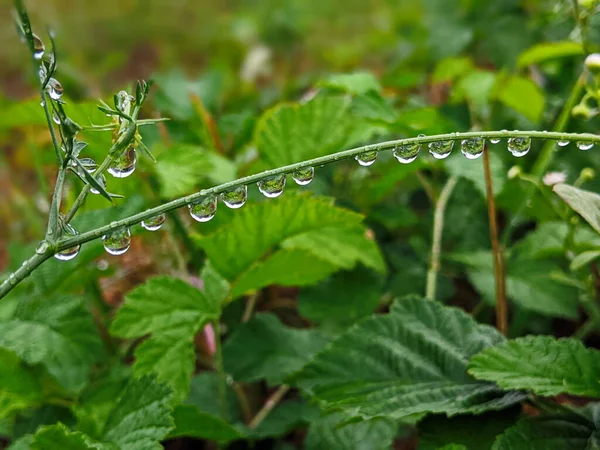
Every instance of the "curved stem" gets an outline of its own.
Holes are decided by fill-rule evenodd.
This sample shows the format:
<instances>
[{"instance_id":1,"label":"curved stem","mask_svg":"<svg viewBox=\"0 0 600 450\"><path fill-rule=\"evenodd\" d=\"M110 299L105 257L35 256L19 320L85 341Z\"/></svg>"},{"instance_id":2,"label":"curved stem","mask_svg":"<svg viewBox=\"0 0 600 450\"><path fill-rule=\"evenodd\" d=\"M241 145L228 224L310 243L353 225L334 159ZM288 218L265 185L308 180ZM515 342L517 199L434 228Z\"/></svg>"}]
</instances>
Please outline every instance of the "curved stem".
<instances>
[{"instance_id":1,"label":"curved stem","mask_svg":"<svg viewBox=\"0 0 600 450\"><path fill-rule=\"evenodd\" d=\"M273 409L277 406L287 393L290 389L290 385L282 384L272 396L268 398L264 405L261 409L252 420L249 424L249 428L253 429L257 428Z\"/></svg>"},{"instance_id":2,"label":"curved stem","mask_svg":"<svg viewBox=\"0 0 600 450\"><path fill-rule=\"evenodd\" d=\"M436 300L437 275L440 269L440 260L445 211L449 198L457 183L458 177L451 177L445 185L440 195L435 208L434 219L433 239L430 264L430 268L427 275L427 281L425 297L431 300Z\"/></svg>"},{"instance_id":3,"label":"curved stem","mask_svg":"<svg viewBox=\"0 0 600 450\"><path fill-rule=\"evenodd\" d=\"M0 285L0 298L2 298L6 295L33 272L38 267L47 260L53 256L50 248L49 251L41 254L35 253L31 258L26 261Z\"/></svg>"}]
</instances>

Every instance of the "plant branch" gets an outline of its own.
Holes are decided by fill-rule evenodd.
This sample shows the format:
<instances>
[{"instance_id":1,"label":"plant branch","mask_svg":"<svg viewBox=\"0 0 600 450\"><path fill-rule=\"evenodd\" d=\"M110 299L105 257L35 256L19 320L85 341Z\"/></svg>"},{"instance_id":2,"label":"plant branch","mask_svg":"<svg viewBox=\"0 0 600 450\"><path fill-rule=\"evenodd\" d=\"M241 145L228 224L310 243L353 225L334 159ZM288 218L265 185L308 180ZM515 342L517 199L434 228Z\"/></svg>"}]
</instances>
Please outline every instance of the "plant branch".
<instances>
[{"instance_id":1,"label":"plant branch","mask_svg":"<svg viewBox=\"0 0 600 450\"><path fill-rule=\"evenodd\" d=\"M280 402L290 389L289 385L284 384L280 386L272 396L270 396L261 409L252 420L249 424L249 428L255 429Z\"/></svg>"},{"instance_id":2,"label":"plant branch","mask_svg":"<svg viewBox=\"0 0 600 450\"><path fill-rule=\"evenodd\" d=\"M249 296L246 302L246 304L242 320L243 323L248 322L251 318L253 313L256 306L257 301L260 294L260 291L258 291L253 294Z\"/></svg>"},{"instance_id":3,"label":"plant branch","mask_svg":"<svg viewBox=\"0 0 600 450\"><path fill-rule=\"evenodd\" d=\"M436 300L437 275L440 269L440 261L445 211L449 198L457 183L458 177L451 177L446 183L440 195L435 207L432 246L430 264L430 268L427 275L427 280L425 297L431 300Z\"/></svg>"},{"instance_id":4,"label":"plant branch","mask_svg":"<svg viewBox=\"0 0 600 450\"><path fill-rule=\"evenodd\" d=\"M508 322L507 301L505 291L504 257L503 252L498 240L497 214L495 202L488 147L484 148L483 160L486 189L488 210L489 222L490 238L492 246L494 274L496 297L496 321L497 327L502 334L506 336L508 331Z\"/></svg>"},{"instance_id":5,"label":"plant branch","mask_svg":"<svg viewBox=\"0 0 600 450\"><path fill-rule=\"evenodd\" d=\"M35 253L31 258L26 261L0 285L0 298L4 297L7 294L26 278L38 267L47 260L53 256L52 251L48 245L48 250L42 253Z\"/></svg>"},{"instance_id":6,"label":"plant branch","mask_svg":"<svg viewBox=\"0 0 600 450\"><path fill-rule=\"evenodd\" d=\"M213 321L213 326L215 338L215 352L213 356L213 365L218 377L218 389L219 403L221 410L221 418L227 422L228 420L227 387L227 377L224 369L222 352L221 331L219 319Z\"/></svg>"}]
</instances>

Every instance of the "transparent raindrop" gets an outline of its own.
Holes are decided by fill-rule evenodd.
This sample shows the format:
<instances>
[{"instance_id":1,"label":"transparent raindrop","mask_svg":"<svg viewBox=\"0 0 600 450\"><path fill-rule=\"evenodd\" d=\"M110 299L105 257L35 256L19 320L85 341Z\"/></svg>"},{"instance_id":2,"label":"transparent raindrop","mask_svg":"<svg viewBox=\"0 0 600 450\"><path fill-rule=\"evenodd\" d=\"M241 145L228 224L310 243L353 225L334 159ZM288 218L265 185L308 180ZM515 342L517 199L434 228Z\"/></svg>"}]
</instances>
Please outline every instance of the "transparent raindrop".
<instances>
[{"instance_id":1,"label":"transparent raindrop","mask_svg":"<svg viewBox=\"0 0 600 450\"><path fill-rule=\"evenodd\" d=\"M39 74L40 83L44 83L46 79L47 75L47 69L44 63L42 62L40 66L38 74Z\"/></svg>"},{"instance_id":2,"label":"transparent raindrop","mask_svg":"<svg viewBox=\"0 0 600 450\"><path fill-rule=\"evenodd\" d=\"M557 144L560 147L564 147L568 145L569 145L570 141L566 140L568 141L559 140L558 139Z\"/></svg>"},{"instance_id":3,"label":"transparent raindrop","mask_svg":"<svg viewBox=\"0 0 600 450\"><path fill-rule=\"evenodd\" d=\"M514 155L512 156L521 157L527 154L531 147L531 138L527 137L510 137L507 144L508 150Z\"/></svg>"},{"instance_id":4,"label":"transparent raindrop","mask_svg":"<svg viewBox=\"0 0 600 450\"><path fill-rule=\"evenodd\" d=\"M152 218L141 222L141 226L145 229L149 231L156 231L160 229L163 225L165 222L166 218L165 214L160 214Z\"/></svg>"},{"instance_id":5,"label":"transparent raindrop","mask_svg":"<svg viewBox=\"0 0 600 450\"><path fill-rule=\"evenodd\" d=\"M130 248L131 242L131 236L129 228L121 228L111 232L103 236L102 239L104 247L107 252L112 255L121 255L125 253Z\"/></svg>"},{"instance_id":6,"label":"transparent raindrop","mask_svg":"<svg viewBox=\"0 0 600 450\"><path fill-rule=\"evenodd\" d=\"M61 121L57 113L54 111L52 115L52 118L55 124L59 125L61 124Z\"/></svg>"},{"instance_id":7,"label":"transparent raindrop","mask_svg":"<svg viewBox=\"0 0 600 450\"><path fill-rule=\"evenodd\" d=\"M44 54L45 50L45 46L43 42L36 34L32 34L33 42L33 51L34 51L33 55L36 60L41 60Z\"/></svg>"},{"instance_id":8,"label":"transparent raindrop","mask_svg":"<svg viewBox=\"0 0 600 450\"><path fill-rule=\"evenodd\" d=\"M466 139L461 142L461 151L464 156L468 159L476 159L482 155L484 148L485 142L483 138L473 138L471 139Z\"/></svg>"},{"instance_id":9,"label":"transparent raindrop","mask_svg":"<svg viewBox=\"0 0 600 450\"><path fill-rule=\"evenodd\" d=\"M417 157L421 147L419 143L411 143L413 144L398 145L393 151L393 155L400 163L407 164L413 162Z\"/></svg>"},{"instance_id":10,"label":"transparent raindrop","mask_svg":"<svg viewBox=\"0 0 600 450\"><path fill-rule=\"evenodd\" d=\"M497 144L502 140L499 138L490 138L489 141L493 144Z\"/></svg>"},{"instance_id":11,"label":"transparent raindrop","mask_svg":"<svg viewBox=\"0 0 600 450\"><path fill-rule=\"evenodd\" d=\"M283 193L286 182L286 175L284 174L271 177L259 181L257 184L259 190L265 197L270 198L275 198L279 196Z\"/></svg>"},{"instance_id":12,"label":"transparent raindrop","mask_svg":"<svg viewBox=\"0 0 600 450\"><path fill-rule=\"evenodd\" d=\"M190 214L193 219L199 222L207 222L211 220L215 215L217 208L217 197L213 196L210 196L188 205Z\"/></svg>"},{"instance_id":13,"label":"transparent raindrop","mask_svg":"<svg viewBox=\"0 0 600 450\"><path fill-rule=\"evenodd\" d=\"M91 158L82 158L78 160L87 172L91 173L95 171L97 167L97 164L95 160Z\"/></svg>"},{"instance_id":14,"label":"transparent raindrop","mask_svg":"<svg viewBox=\"0 0 600 450\"><path fill-rule=\"evenodd\" d=\"M300 169L292 173L292 177L296 184L303 186L309 184L313 180L314 176L314 167L308 167L306 168Z\"/></svg>"},{"instance_id":15,"label":"transparent raindrop","mask_svg":"<svg viewBox=\"0 0 600 450\"><path fill-rule=\"evenodd\" d=\"M43 255L44 254L48 251L49 247L49 245L47 241L43 240L37 245L35 250L37 254Z\"/></svg>"},{"instance_id":16,"label":"transparent raindrop","mask_svg":"<svg viewBox=\"0 0 600 450\"><path fill-rule=\"evenodd\" d=\"M376 160L378 155L378 151L369 151L356 155L355 158L360 165L363 166L369 166L373 164Z\"/></svg>"},{"instance_id":17,"label":"transparent raindrop","mask_svg":"<svg viewBox=\"0 0 600 450\"><path fill-rule=\"evenodd\" d=\"M137 158L136 154L136 150L131 146L126 150L124 151L122 155L115 159L112 164L108 169L108 171L113 177L118 178L125 178L133 174L136 168Z\"/></svg>"},{"instance_id":18,"label":"transparent raindrop","mask_svg":"<svg viewBox=\"0 0 600 450\"><path fill-rule=\"evenodd\" d=\"M103 175L98 176L100 177L96 177L96 179L100 185L106 188L106 177ZM100 192L96 189L94 187L90 187L90 192L93 194L100 194Z\"/></svg>"},{"instance_id":19,"label":"transparent raindrop","mask_svg":"<svg viewBox=\"0 0 600 450\"><path fill-rule=\"evenodd\" d=\"M434 158L439 159L444 159L449 156L452 151L454 144L453 139L448 141L438 141L429 143L428 148L429 146L429 151Z\"/></svg>"},{"instance_id":20,"label":"transparent raindrop","mask_svg":"<svg viewBox=\"0 0 600 450\"><path fill-rule=\"evenodd\" d=\"M576 143L578 149L586 151L589 150L594 147L594 143L593 142L585 141L578 141L577 144Z\"/></svg>"},{"instance_id":21,"label":"transparent raindrop","mask_svg":"<svg viewBox=\"0 0 600 450\"><path fill-rule=\"evenodd\" d=\"M62 84L54 78L50 78L46 87L49 96L54 100L59 100L62 96L64 92L64 90Z\"/></svg>"},{"instance_id":22,"label":"transparent raindrop","mask_svg":"<svg viewBox=\"0 0 600 450\"><path fill-rule=\"evenodd\" d=\"M62 261L67 261L72 259L76 257L81 249L81 245L76 245L76 246L62 250L54 255L55 258ZM69 224L63 224L63 237L74 237L78 235L78 232Z\"/></svg>"},{"instance_id":23,"label":"transparent raindrop","mask_svg":"<svg viewBox=\"0 0 600 450\"><path fill-rule=\"evenodd\" d=\"M241 208L245 203L247 199L247 186L244 185L223 193L221 194L221 198L224 204L230 208L235 209Z\"/></svg>"}]
</instances>

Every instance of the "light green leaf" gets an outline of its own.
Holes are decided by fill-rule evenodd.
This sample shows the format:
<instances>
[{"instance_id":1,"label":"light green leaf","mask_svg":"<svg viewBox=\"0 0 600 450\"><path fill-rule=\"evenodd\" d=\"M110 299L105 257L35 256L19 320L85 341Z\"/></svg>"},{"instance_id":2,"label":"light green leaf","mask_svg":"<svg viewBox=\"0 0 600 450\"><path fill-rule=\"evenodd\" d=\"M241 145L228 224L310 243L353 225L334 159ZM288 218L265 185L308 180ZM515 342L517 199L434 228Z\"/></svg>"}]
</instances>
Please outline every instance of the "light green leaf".
<instances>
[{"instance_id":1,"label":"light green leaf","mask_svg":"<svg viewBox=\"0 0 600 450\"><path fill-rule=\"evenodd\" d=\"M474 160L465 160L465 158L451 157L445 161L446 167L450 174L464 178L472 182L479 192L485 197L486 195L486 187L484 175L483 164L480 159ZM502 159L497 152L490 152L490 165L495 197L501 193L507 178L506 174L507 172Z\"/></svg>"},{"instance_id":2,"label":"light green leaf","mask_svg":"<svg viewBox=\"0 0 600 450\"><path fill-rule=\"evenodd\" d=\"M600 351L586 348L581 341L573 339L557 339L547 336L527 336L529 337L515 339L485 350L473 357L469 365L469 373L478 379L495 382L504 389L518 389L531 390L541 396L550 396L566 393L579 396L600 397Z\"/></svg>"},{"instance_id":3,"label":"light green leaf","mask_svg":"<svg viewBox=\"0 0 600 450\"><path fill-rule=\"evenodd\" d=\"M479 112L486 112L480 108L488 106L496 82L497 76L494 72L482 70L474 70L458 80L453 90L451 99L455 103L465 101L474 106L478 107Z\"/></svg>"},{"instance_id":4,"label":"light green leaf","mask_svg":"<svg viewBox=\"0 0 600 450\"><path fill-rule=\"evenodd\" d=\"M182 145L171 147L166 150L156 154L157 161L154 167L156 173L161 187L161 195L166 198L175 197L191 193L199 182L207 178L206 175L210 173L213 167L207 156L207 151L198 147Z\"/></svg>"},{"instance_id":5,"label":"light green leaf","mask_svg":"<svg viewBox=\"0 0 600 450\"><path fill-rule=\"evenodd\" d=\"M294 377L299 387L316 398L325 410L340 410L352 417L370 418L383 417L398 419L425 413L444 413L451 415L466 413L477 413L505 408L521 400L522 396L517 393L504 393L491 383L480 383L468 376L466 369L469 358L484 348L503 341L503 337L492 327L477 324L466 312L424 299L411 297L395 302L389 314L374 316L355 325L328 346Z\"/></svg>"},{"instance_id":6,"label":"light green leaf","mask_svg":"<svg viewBox=\"0 0 600 450\"><path fill-rule=\"evenodd\" d=\"M397 113L391 105L379 94L374 92L370 92L359 96L353 99L351 108L354 115L376 122L393 123L398 117Z\"/></svg>"},{"instance_id":7,"label":"light green leaf","mask_svg":"<svg viewBox=\"0 0 600 450\"><path fill-rule=\"evenodd\" d=\"M229 441L239 439L243 437L239 431L219 417L199 410L198 408L192 405L181 405L176 407L173 414L175 423L175 428L169 436L170 438L182 436L218 441Z\"/></svg>"},{"instance_id":8,"label":"light green leaf","mask_svg":"<svg viewBox=\"0 0 600 450\"><path fill-rule=\"evenodd\" d=\"M545 222L537 224L536 229L526 235L517 245L519 254L527 257L536 259L540 258L561 257L565 256L565 241L569 232L569 225L564 222ZM582 252L600 247L600 235L587 226L577 226L574 233L573 241L576 251Z\"/></svg>"},{"instance_id":9,"label":"light green leaf","mask_svg":"<svg viewBox=\"0 0 600 450\"><path fill-rule=\"evenodd\" d=\"M6 418L19 411L33 406L42 400L42 389L37 378L32 370L24 366L16 355L11 351L0 349L0 419Z\"/></svg>"},{"instance_id":10,"label":"light green leaf","mask_svg":"<svg viewBox=\"0 0 600 450\"><path fill-rule=\"evenodd\" d=\"M79 432L71 432L67 427L60 423L54 425L42 427L36 432L30 445L32 450L117 450L116 446L93 442L93 440L84 434Z\"/></svg>"},{"instance_id":11,"label":"light green leaf","mask_svg":"<svg viewBox=\"0 0 600 450\"><path fill-rule=\"evenodd\" d=\"M21 359L29 364L41 364L68 392L79 392L87 382L91 366L102 354L102 346L91 316L84 307L81 299L60 296L49 298L28 298L21 303L13 319L6 321L0 321L0 348L11 350Z\"/></svg>"},{"instance_id":12,"label":"light green leaf","mask_svg":"<svg viewBox=\"0 0 600 450\"><path fill-rule=\"evenodd\" d=\"M579 254L571 261L570 268L571 271L576 271L586 266L591 262L599 258L600 258L600 250L596 250L592 251L587 251Z\"/></svg>"},{"instance_id":13,"label":"light green leaf","mask_svg":"<svg viewBox=\"0 0 600 450\"><path fill-rule=\"evenodd\" d=\"M513 109L525 117L532 122L538 123L544 110L545 98L543 93L539 86L529 79L518 76L510 76L508 77L499 79L496 88L496 98L507 106Z\"/></svg>"},{"instance_id":14,"label":"light green leaf","mask_svg":"<svg viewBox=\"0 0 600 450\"><path fill-rule=\"evenodd\" d=\"M239 381L250 382L266 379L270 385L282 384L286 376L298 370L308 362L328 342L328 338L318 330L302 330L290 328L283 325L276 316L269 314L258 314L248 322L239 327L223 346L224 369Z\"/></svg>"},{"instance_id":15,"label":"light green leaf","mask_svg":"<svg viewBox=\"0 0 600 450\"><path fill-rule=\"evenodd\" d=\"M553 189L569 206L579 214L592 226L594 230L600 233L600 195L595 193L579 189L575 187L564 184L556 184Z\"/></svg>"},{"instance_id":16,"label":"light green leaf","mask_svg":"<svg viewBox=\"0 0 600 450\"><path fill-rule=\"evenodd\" d=\"M458 78L471 71L473 67L473 61L468 57L448 57L438 62L433 73L432 78L432 83L439 83L449 81L453 81Z\"/></svg>"},{"instance_id":17,"label":"light green leaf","mask_svg":"<svg viewBox=\"0 0 600 450\"><path fill-rule=\"evenodd\" d=\"M370 72L357 72L349 74L335 74L330 76L318 83L318 86L321 86L335 89L355 95L361 95L370 92L381 92L382 88L378 80Z\"/></svg>"},{"instance_id":18,"label":"light green leaf","mask_svg":"<svg viewBox=\"0 0 600 450\"><path fill-rule=\"evenodd\" d=\"M584 52L582 44L574 41L561 41L557 42L546 42L537 44L523 52L519 57L517 61L518 68L520 68L554 59L572 56L582 55Z\"/></svg>"},{"instance_id":19,"label":"light green leaf","mask_svg":"<svg viewBox=\"0 0 600 450\"><path fill-rule=\"evenodd\" d=\"M256 127L255 143L261 157L273 167L278 167L329 154L344 148L348 142L348 135L355 126L349 114L349 102L343 97L318 96L304 104L281 104L264 113Z\"/></svg>"},{"instance_id":20,"label":"light green leaf","mask_svg":"<svg viewBox=\"0 0 600 450\"><path fill-rule=\"evenodd\" d=\"M374 420L370 420L338 426L339 422L343 420L343 416L336 414L332 414L324 417L313 422L310 427L304 445L305 450L320 450L324 449L333 450L381 450L390 449L395 436L397 432L397 426L393 421L379 418Z\"/></svg>"},{"instance_id":21,"label":"light green leaf","mask_svg":"<svg viewBox=\"0 0 600 450\"><path fill-rule=\"evenodd\" d=\"M102 440L117 445L120 450L160 449L159 443L173 427L173 421L170 414L171 390L168 386L157 382L150 375L137 379L132 379L125 388L112 410L104 429Z\"/></svg>"}]
</instances>

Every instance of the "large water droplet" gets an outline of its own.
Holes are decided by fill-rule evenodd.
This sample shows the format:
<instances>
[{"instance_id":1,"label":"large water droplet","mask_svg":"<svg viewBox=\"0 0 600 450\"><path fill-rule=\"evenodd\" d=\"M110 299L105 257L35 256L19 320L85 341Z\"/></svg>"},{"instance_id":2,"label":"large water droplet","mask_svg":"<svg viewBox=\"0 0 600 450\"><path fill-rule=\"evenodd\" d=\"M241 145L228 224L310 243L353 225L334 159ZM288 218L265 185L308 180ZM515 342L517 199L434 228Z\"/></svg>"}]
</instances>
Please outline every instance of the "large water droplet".
<instances>
[{"instance_id":1,"label":"large water droplet","mask_svg":"<svg viewBox=\"0 0 600 450\"><path fill-rule=\"evenodd\" d=\"M569 145L570 141L566 140L565 141L561 140L559 140L558 139L557 144L559 147L564 147L568 145Z\"/></svg>"},{"instance_id":2,"label":"large water droplet","mask_svg":"<svg viewBox=\"0 0 600 450\"><path fill-rule=\"evenodd\" d=\"M42 255L46 253L49 249L49 245L47 241L43 240L37 245L35 250L37 254Z\"/></svg>"},{"instance_id":3,"label":"large water droplet","mask_svg":"<svg viewBox=\"0 0 600 450\"><path fill-rule=\"evenodd\" d=\"M76 246L62 250L54 255L55 258L62 261L68 261L76 257L80 251L82 245L76 245ZM63 224L63 237L74 237L78 235L77 231L69 224Z\"/></svg>"},{"instance_id":4,"label":"large water droplet","mask_svg":"<svg viewBox=\"0 0 600 450\"><path fill-rule=\"evenodd\" d=\"M444 159L449 156L452 151L454 144L454 140L448 141L438 141L429 143L428 148L429 146L429 151L434 158L439 159Z\"/></svg>"},{"instance_id":5,"label":"large water droplet","mask_svg":"<svg viewBox=\"0 0 600 450\"><path fill-rule=\"evenodd\" d=\"M279 196L283 193L286 182L286 174L282 174L276 176L270 177L263 180L260 180L257 184L259 190L265 197L270 198L275 198Z\"/></svg>"},{"instance_id":6,"label":"large water droplet","mask_svg":"<svg viewBox=\"0 0 600 450\"><path fill-rule=\"evenodd\" d=\"M292 177L295 182L299 185L303 186L309 184L313 180L314 176L314 167L308 167L306 168L297 170L292 173Z\"/></svg>"},{"instance_id":7,"label":"large water droplet","mask_svg":"<svg viewBox=\"0 0 600 450\"><path fill-rule=\"evenodd\" d=\"M40 60L43 56L45 51L45 46L43 42L36 34L32 34L33 42L33 55L36 60Z\"/></svg>"},{"instance_id":8,"label":"large water droplet","mask_svg":"<svg viewBox=\"0 0 600 450\"><path fill-rule=\"evenodd\" d=\"M165 214L160 214L156 216L147 220L141 222L141 226L145 229L149 231L156 231L160 229L163 225L165 222L166 218Z\"/></svg>"},{"instance_id":9,"label":"large water droplet","mask_svg":"<svg viewBox=\"0 0 600 450\"><path fill-rule=\"evenodd\" d=\"M531 138L527 137L510 137L507 144L508 150L514 155L512 156L521 157L527 154L531 147Z\"/></svg>"},{"instance_id":10,"label":"large water droplet","mask_svg":"<svg viewBox=\"0 0 600 450\"><path fill-rule=\"evenodd\" d=\"M84 168L87 172L91 173L95 171L97 167L97 164L95 160L91 158L80 158L79 161Z\"/></svg>"},{"instance_id":11,"label":"large water droplet","mask_svg":"<svg viewBox=\"0 0 600 450\"><path fill-rule=\"evenodd\" d=\"M52 118L55 124L59 125L61 124L61 121L57 113L54 111L52 115Z\"/></svg>"},{"instance_id":12,"label":"large water droplet","mask_svg":"<svg viewBox=\"0 0 600 450\"><path fill-rule=\"evenodd\" d=\"M589 150L594 147L594 143L593 142L585 141L578 141L577 144L576 143L578 149L585 151Z\"/></svg>"},{"instance_id":13,"label":"large water droplet","mask_svg":"<svg viewBox=\"0 0 600 450\"><path fill-rule=\"evenodd\" d=\"M48 93L49 96L54 100L59 100L62 96L64 92L63 86L60 82L53 78L51 78L48 82L46 89Z\"/></svg>"},{"instance_id":14,"label":"large water droplet","mask_svg":"<svg viewBox=\"0 0 600 450\"><path fill-rule=\"evenodd\" d=\"M393 151L393 155L400 163L407 164L413 162L417 157L421 147L419 143L412 143L410 144L400 145L396 147Z\"/></svg>"},{"instance_id":15,"label":"large water droplet","mask_svg":"<svg viewBox=\"0 0 600 450\"><path fill-rule=\"evenodd\" d=\"M106 187L106 178L103 174L98 177L96 177L96 179L101 186ZM100 192L96 189L94 187L90 187L90 192L93 194L100 194Z\"/></svg>"},{"instance_id":16,"label":"large water droplet","mask_svg":"<svg viewBox=\"0 0 600 450\"><path fill-rule=\"evenodd\" d=\"M476 159L482 155L484 148L485 142L483 138L473 138L471 139L466 139L461 142L461 151L464 156L468 159Z\"/></svg>"},{"instance_id":17,"label":"large water droplet","mask_svg":"<svg viewBox=\"0 0 600 450\"><path fill-rule=\"evenodd\" d=\"M129 228L121 228L107 234L102 237L103 244L105 249L109 254L114 255L121 255L125 253L130 248L131 242L131 236Z\"/></svg>"},{"instance_id":18,"label":"large water droplet","mask_svg":"<svg viewBox=\"0 0 600 450\"><path fill-rule=\"evenodd\" d=\"M497 144L502 140L499 138L490 138L489 141L493 144Z\"/></svg>"},{"instance_id":19,"label":"large water droplet","mask_svg":"<svg viewBox=\"0 0 600 450\"><path fill-rule=\"evenodd\" d=\"M108 169L108 172L113 176L117 178L125 178L131 175L135 170L137 161L136 150L131 146L126 150L124 151L122 155L115 159L112 164Z\"/></svg>"},{"instance_id":20,"label":"large water droplet","mask_svg":"<svg viewBox=\"0 0 600 450\"><path fill-rule=\"evenodd\" d=\"M363 166L369 166L373 164L376 160L378 155L378 151L369 151L356 155L355 158L360 165Z\"/></svg>"},{"instance_id":21,"label":"large water droplet","mask_svg":"<svg viewBox=\"0 0 600 450\"><path fill-rule=\"evenodd\" d=\"M212 219L215 215L217 208L217 197L213 196L210 196L188 205L190 214L193 219L199 222L207 222Z\"/></svg>"},{"instance_id":22,"label":"large water droplet","mask_svg":"<svg viewBox=\"0 0 600 450\"><path fill-rule=\"evenodd\" d=\"M247 186L244 185L223 193L221 194L221 198L224 204L230 208L235 209L241 208L245 203L247 199Z\"/></svg>"}]
</instances>

